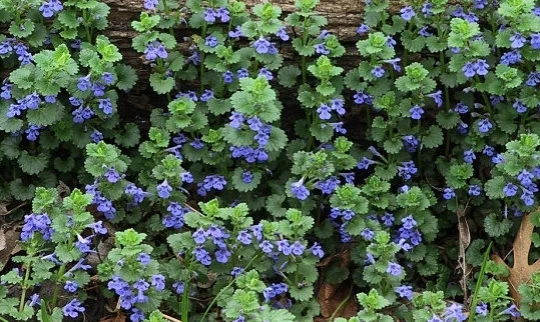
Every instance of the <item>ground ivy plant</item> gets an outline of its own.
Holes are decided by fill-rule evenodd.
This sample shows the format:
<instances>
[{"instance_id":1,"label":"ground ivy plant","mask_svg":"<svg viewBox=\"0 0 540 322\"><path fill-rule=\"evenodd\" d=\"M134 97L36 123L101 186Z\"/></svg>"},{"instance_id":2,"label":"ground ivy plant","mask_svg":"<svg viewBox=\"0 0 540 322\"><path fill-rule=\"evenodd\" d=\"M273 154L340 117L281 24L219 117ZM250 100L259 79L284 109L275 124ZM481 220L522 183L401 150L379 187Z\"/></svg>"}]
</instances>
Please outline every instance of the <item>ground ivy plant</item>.
<instances>
[{"instance_id":1,"label":"ground ivy plant","mask_svg":"<svg viewBox=\"0 0 540 322\"><path fill-rule=\"evenodd\" d=\"M321 317L337 321L506 321L517 317L538 321L538 272L533 272L527 283L511 286L513 272L489 259L492 254L513 262L512 244L523 216L532 212L532 223L537 225L540 132L539 111L540 10L532 0L470 1L452 4L445 0L407 2L395 7L385 0L368 0L357 22L355 45L347 48L323 14L318 0L297 0L287 13L277 4L265 1L254 5L235 0L141 0L141 15L130 24L136 34L131 43L150 75L145 80L153 108L142 125L127 122L124 111L131 112L124 93L134 86L137 77L111 39L103 35L109 20L109 7L101 1L61 0L0 0L0 21L6 25L0 34L0 58L3 76L0 92L0 218L2 229L19 235L18 252L0 270L0 321L36 319L40 321L123 318L133 321L311 321ZM528 236L535 246L540 244L538 232ZM528 256L536 261L540 255L534 248ZM338 303L325 299L330 289ZM358 311L341 310L358 305Z\"/></svg>"}]
</instances>

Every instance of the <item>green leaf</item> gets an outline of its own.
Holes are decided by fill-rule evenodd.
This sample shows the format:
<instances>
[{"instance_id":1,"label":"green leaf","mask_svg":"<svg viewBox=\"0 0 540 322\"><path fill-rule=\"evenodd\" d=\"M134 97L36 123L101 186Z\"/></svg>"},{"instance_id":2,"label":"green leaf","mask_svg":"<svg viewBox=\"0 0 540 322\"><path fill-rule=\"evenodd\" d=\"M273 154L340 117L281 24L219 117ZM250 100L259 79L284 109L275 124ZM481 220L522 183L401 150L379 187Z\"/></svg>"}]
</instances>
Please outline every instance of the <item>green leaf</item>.
<instances>
[{"instance_id":1,"label":"green leaf","mask_svg":"<svg viewBox=\"0 0 540 322\"><path fill-rule=\"evenodd\" d=\"M439 146L443 143L444 139L443 133L441 129L441 128L436 125L431 125L429 128L428 132L423 136L422 141L423 145L427 148L435 148Z\"/></svg>"},{"instance_id":2,"label":"green leaf","mask_svg":"<svg viewBox=\"0 0 540 322\"><path fill-rule=\"evenodd\" d=\"M72 171L75 165L75 161L72 157L68 157L64 159L60 158L61 157L56 157L54 160L54 168L60 172L65 173Z\"/></svg>"},{"instance_id":3,"label":"green leaf","mask_svg":"<svg viewBox=\"0 0 540 322\"><path fill-rule=\"evenodd\" d=\"M19 157L18 162L19 166L20 166L22 171L28 174L34 175L39 173L43 171L46 167L48 163L48 157L44 154L40 154L36 156L32 156L25 151L23 151Z\"/></svg>"},{"instance_id":4,"label":"green leaf","mask_svg":"<svg viewBox=\"0 0 540 322\"><path fill-rule=\"evenodd\" d=\"M253 177L252 181L250 183L246 183L242 180L243 176L242 174L245 172L244 169L238 168L234 171L234 173L232 177L232 182L236 190L240 191L241 192L246 192L254 190L260 184L262 176L259 172L257 172L249 171L252 173Z\"/></svg>"},{"instance_id":5,"label":"green leaf","mask_svg":"<svg viewBox=\"0 0 540 322\"><path fill-rule=\"evenodd\" d=\"M143 233L139 233L133 229L131 228L121 232L117 232L115 237L119 244L123 246L135 246L140 245L147 235Z\"/></svg>"},{"instance_id":6,"label":"green leaf","mask_svg":"<svg viewBox=\"0 0 540 322\"><path fill-rule=\"evenodd\" d=\"M68 28L73 29L77 28L80 24L79 20L78 20L75 12L73 11L64 10L59 13L57 17L58 22L59 22L64 26Z\"/></svg>"},{"instance_id":7,"label":"green leaf","mask_svg":"<svg viewBox=\"0 0 540 322\"><path fill-rule=\"evenodd\" d=\"M292 313L287 310L283 309L275 310L277 309L271 309L270 306L266 305L262 311L261 309L260 317L260 321L275 322L292 322L296 321L296 317Z\"/></svg>"},{"instance_id":8,"label":"green leaf","mask_svg":"<svg viewBox=\"0 0 540 322\"><path fill-rule=\"evenodd\" d=\"M21 67L21 68L15 70L11 72L9 77L10 81L22 89L29 89L33 84L33 83L30 77L32 73L30 69L25 67Z\"/></svg>"},{"instance_id":9,"label":"green leaf","mask_svg":"<svg viewBox=\"0 0 540 322\"><path fill-rule=\"evenodd\" d=\"M438 111L436 119L438 124L444 129L451 129L455 127L459 124L460 118L458 113L451 111Z\"/></svg>"},{"instance_id":10,"label":"green leaf","mask_svg":"<svg viewBox=\"0 0 540 322\"><path fill-rule=\"evenodd\" d=\"M13 133L20 130L23 126L23 120L20 119L15 117L16 118L11 118L7 117L7 114L9 106L8 102L0 102L0 130L10 133Z\"/></svg>"},{"instance_id":11,"label":"green leaf","mask_svg":"<svg viewBox=\"0 0 540 322\"><path fill-rule=\"evenodd\" d=\"M191 233L187 232L183 232L185 233L181 233L170 235L167 239L168 244L171 246L172 250L176 253L189 251L195 247L195 243L192 238Z\"/></svg>"},{"instance_id":12,"label":"green leaf","mask_svg":"<svg viewBox=\"0 0 540 322\"><path fill-rule=\"evenodd\" d=\"M158 73L154 73L150 76L149 80L152 87L158 94L165 94L171 92L175 85L175 81L174 78L163 75L165 74Z\"/></svg>"},{"instance_id":13,"label":"green leaf","mask_svg":"<svg viewBox=\"0 0 540 322\"><path fill-rule=\"evenodd\" d=\"M53 188L49 189L41 187L38 187L35 192L35 196L32 202L32 211L35 213L43 213L48 212L49 207L55 204L59 197L57 189Z\"/></svg>"},{"instance_id":14,"label":"green leaf","mask_svg":"<svg viewBox=\"0 0 540 322\"><path fill-rule=\"evenodd\" d=\"M392 35L396 34L404 30L405 27L407 22L399 16L398 15L394 15L393 17L392 15L392 25L388 25L388 24L383 25L382 30L385 34Z\"/></svg>"},{"instance_id":15,"label":"green leaf","mask_svg":"<svg viewBox=\"0 0 540 322\"><path fill-rule=\"evenodd\" d=\"M267 145L265 147L267 151L272 152L280 151L281 150L287 145L288 139L287 135L283 129L276 127L272 126L271 131L271 135Z\"/></svg>"},{"instance_id":16,"label":"green leaf","mask_svg":"<svg viewBox=\"0 0 540 322\"><path fill-rule=\"evenodd\" d=\"M228 112L232 109L232 107L230 99L225 99L211 98L207 103L208 108L210 112L216 115L220 115L224 114Z\"/></svg>"},{"instance_id":17,"label":"green leaf","mask_svg":"<svg viewBox=\"0 0 540 322\"><path fill-rule=\"evenodd\" d=\"M11 24L9 28L9 32L14 36L18 38L25 38L32 34L33 30L34 32L35 24L29 19L22 19L18 25L14 20Z\"/></svg>"},{"instance_id":18,"label":"green leaf","mask_svg":"<svg viewBox=\"0 0 540 322\"><path fill-rule=\"evenodd\" d=\"M333 136L334 135L334 131L333 127L327 124L323 123L314 123L310 128L311 133L318 141L323 142L329 142Z\"/></svg>"},{"instance_id":19,"label":"green leaf","mask_svg":"<svg viewBox=\"0 0 540 322\"><path fill-rule=\"evenodd\" d=\"M278 74L279 83L283 86L285 87L289 87L289 88L295 85L297 81L298 75L299 77L302 73L301 71L297 66L291 65L281 68Z\"/></svg>"},{"instance_id":20,"label":"green leaf","mask_svg":"<svg viewBox=\"0 0 540 322\"><path fill-rule=\"evenodd\" d=\"M507 182L503 176L496 176L486 182L484 189L486 193L487 196L492 199L501 199L505 197L505 192L504 194L503 188L506 186Z\"/></svg>"},{"instance_id":21,"label":"green leaf","mask_svg":"<svg viewBox=\"0 0 540 322\"><path fill-rule=\"evenodd\" d=\"M48 35L47 30L45 26L41 24L37 24L36 27L33 32L27 39L28 43L32 46L34 47L38 47L42 45L45 41Z\"/></svg>"},{"instance_id":22,"label":"green leaf","mask_svg":"<svg viewBox=\"0 0 540 322\"><path fill-rule=\"evenodd\" d=\"M3 155L4 155L9 159L14 159L18 157L20 153L19 146L20 138L14 137L6 137L2 142L0 145Z\"/></svg>"},{"instance_id":23,"label":"green leaf","mask_svg":"<svg viewBox=\"0 0 540 322\"><path fill-rule=\"evenodd\" d=\"M400 151L403 146L403 145L402 141L398 138L394 138L392 139L386 140L383 145L384 148L387 153L392 154L396 154Z\"/></svg>"},{"instance_id":24,"label":"green leaf","mask_svg":"<svg viewBox=\"0 0 540 322\"><path fill-rule=\"evenodd\" d=\"M368 310L372 311L379 310L391 304L389 301L382 296L378 294L377 290L371 288L369 294L361 293L357 295L357 299L360 304L364 309L364 310Z\"/></svg>"},{"instance_id":25,"label":"green leaf","mask_svg":"<svg viewBox=\"0 0 540 322\"><path fill-rule=\"evenodd\" d=\"M460 164L453 164L449 169L448 173L446 174L447 184L451 187L458 189L463 187L467 185L467 180L473 176L474 170L472 164L466 163Z\"/></svg>"},{"instance_id":26,"label":"green leaf","mask_svg":"<svg viewBox=\"0 0 540 322\"><path fill-rule=\"evenodd\" d=\"M119 51L117 47L113 44L111 44L108 38L104 36L98 36L96 40L96 44L97 50L101 55L103 60L107 62L114 62L118 61L122 59L122 56Z\"/></svg>"},{"instance_id":27,"label":"green leaf","mask_svg":"<svg viewBox=\"0 0 540 322\"><path fill-rule=\"evenodd\" d=\"M312 286L305 286L300 288L296 286L292 285L294 286L290 286L289 291L292 298L299 301L306 301L312 298L313 296L314 291L314 287Z\"/></svg>"},{"instance_id":28,"label":"green leaf","mask_svg":"<svg viewBox=\"0 0 540 322\"><path fill-rule=\"evenodd\" d=\"M503 236L509 232L514 222L506 218L498 218L499 216L491 212L484 220L484 228L487 234L491 237L499 237Z\"/></svg>"},{"instance_id":29,"label":"green leaf","mask_svg":"<svg viewBox=\"0 0 540 322\"><path fill-rule=\"evenodd\" d=\"M152 16L147 12L143 12L140 16L140 21L133 21L131 25L132 25L133 29L141 33L143 33L147 31L150 31L160 22L161 18L159 15L152 15Z\"/></svg>"},{"instance_id":30,"label":"green leaf","mask_svg":"<svg viewBox=\"0 0 540 322\"><path fill-rule=\"evenodd\" d=\"M61 308L55 307L53 310L52 314L49 315L47 312L46 305L45 301L42 298L41 303L41 307L38 311L38 312L37 316L40 321L41 322L48 322L61 321L63 318L63 313Z\"/></svg>"},{"instance_id":31,"label":"green leaf","mask_svg":"<svg viewBox=\"0 0 540 322\"><path fill-rule=\"evenodd\" d=\"M279 194L275 194L270 196L266 199L266 201L265 206L267 210L273 217L277 218L285 216L287 209L283 207L283 202L285 201L286 197L285 195Z\"/></svg>"},{"instance_id":32,"label":"green leaf","mask_svg":"<svg viewBox=\"0 0 540 322\"><path fill-rule=\"evenodd\" d=\"M168 58L170 62L169 65L169 69L172 71L176 72L181 70L184 66L185 62L185 58L180 53L174 52L170 54Z\"/></svg>"},{"instance_id":33,"label":"green leaf","mask_svg":"<svg viewBox=\"0 0 540 322\"><path fill-rule=\"evenodd\" d=\"M73 40L77 37L78 33L78 30L76 29L65 29L60 32L60 36L65 39L72 40Z\"/></svg>"},{"instance_id":34,"label":"green leaf","mask_svg":"<svg viewBox=\"0 0 540 322\"><path fill-rule=\"evenodd\" d=\"M447 44L443 40L436 36L431 36L426 39L426 44L429 51L434 52L440 52L446 49L447 48Z\"/></svg>"},{"instance_id":35,"label":"green leaf","mask_svg":"<svg viewBox=\"0 0 540 322\"><path fill-rule=\"evenodd\" d=\"M36 125L43 126L48 126L53 124L57 121L63 116L64 106L58 103L59 104L42 104L38 109L28 110L26 116L28 122Z\"/></svg>"},{"instance_id":36,"label":"green leaf","mask_svg":"<svg viewBox=\"0 0 540 322\"><path fill-rule=\"evenodd\" d=\"M133 123L129 123L125 124L123 129L123 133L117 133L115 137L115 142L119 145L126 147L132 147L136 146L139 142L140 138L140 131L137 125Z\"/></svg>"},{"instance_id":37,"label":"green leaf","mask_svg":"<svg viewBox=\"0 0 540 322\"><path fill-rule=\"evenodd\" d=\"M135 84L138 78L135 70L131 66L120 64L114 67L118 78L116 85L118 89L126 91L132 88Z\"/></svg>"},{"instance_id":38,"label":"green leaf","mask_svg":"<svg viewBox=\"0 0 540 322\"><path fill-rule=\"evenodd\" d=\"M58 244L55 249L55 250L56 255L60 261L65 262L69 262L76 261L81 256L81 252L79 251L77 247L72 246L70 247L69 248L67 244Z\"/></svg>"},{"instance_id":39,"label":"green leaf","mask_svg":"<svg viewBox=\"0 0 540 322\"><path fill-rule=\"evenodd\" d=\"M12 181L11 181L9 185L10 191L14 199L22 201L25 200L31 200L34 195L35 187L33 184L29 184L23 183L23 181L19 178L16 179Z\"/></svg>"}]
</instances>

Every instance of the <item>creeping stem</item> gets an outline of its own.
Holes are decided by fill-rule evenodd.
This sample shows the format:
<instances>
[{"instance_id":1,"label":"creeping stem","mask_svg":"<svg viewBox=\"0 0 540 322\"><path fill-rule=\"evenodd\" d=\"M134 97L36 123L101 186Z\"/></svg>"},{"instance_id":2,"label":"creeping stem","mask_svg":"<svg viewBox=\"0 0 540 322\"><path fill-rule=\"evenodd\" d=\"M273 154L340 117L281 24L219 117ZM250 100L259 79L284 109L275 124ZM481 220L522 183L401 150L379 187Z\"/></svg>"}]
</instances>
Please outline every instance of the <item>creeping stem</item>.
<instances>
[{"instance_id":1,"label":"creeping stem","mask_svg":"<svg viewBox=\"0 0 540 322\"><path fill-rule=\"evenodd\" d=\"M57 301L59 296L60 286L58 282L62 276L64 276L66 269L66 264L62 264L60 268L59 269L57 277L57 283L55 284L53 296L52 301L51 303L53 308L56 307Z\"/></svg>"},{"instance_id":2,"label":"creeping stem","mask_svg":"<svg viewBox=\"0 0 540 322\"><path fill-rule=\"evenodd\" d=\"M22 312L24 308L25 304L25 299L28 286L28 280L29 280L32 263L31 260L28 264L25 274L25 276L22 285L22 290L20 300L19 308L19 312Z\"/></svg>"}]
</instances>

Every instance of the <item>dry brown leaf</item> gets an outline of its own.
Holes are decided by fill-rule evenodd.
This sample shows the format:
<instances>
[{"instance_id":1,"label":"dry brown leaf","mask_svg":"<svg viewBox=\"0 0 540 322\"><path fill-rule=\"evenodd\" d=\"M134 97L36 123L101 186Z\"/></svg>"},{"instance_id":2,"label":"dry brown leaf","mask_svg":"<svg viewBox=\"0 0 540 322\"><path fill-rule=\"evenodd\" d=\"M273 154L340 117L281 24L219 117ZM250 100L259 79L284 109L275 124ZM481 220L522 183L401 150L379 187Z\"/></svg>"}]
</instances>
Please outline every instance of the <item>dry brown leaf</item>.
<instances>
[{"instance_id":1,"label":"dry brown leaf","mask_svg":"<svg viewBox=\"0 0 540 322\"><path fill-rule=\"evenodd\" d=\"M20 247L17 243L19 237L19 233L17 233L14 228L10 229L0 229L0 272L3 268L7 263L12 255L20 251Z\"/></svg>"},{"instance_id":2,"label":"dry brown leaf","mask_svg":"<svg viewBox=\"0 0 540 322\"><path fill-rule=\"evenodd\" d=\"M4 216L8 214L9 212L7 208L8 203L0 203L0 216Z\"/></svg>"},{"instance_id":3,"label":"dry brown leaf","mask_svg":"<svg viewBox=\"0 0 540 322\"><path fill-rule=\"evenodd\" d=\"M324 277L320 279L323 281L319 288L317 295L317 299L320 304L322 317L326 318L330 317L339 307L339 311L336 316L341 317L350 317L355 315L358 310L357 304L353 295L350 281L335 285L324 282ZM330 259L325 260L321 266L326 266L334 259L338 257L340 258L342 267L347 267L350 262L350 255L348 251L344 251L344 252L331 256ZM339 306L344 301L346 301L340 308ZM322 274L324 276L324 269Z\"/></svg>"},{"instance_id":4,"label":"dry brown leaf","mask_svg":"<svg viewBox=\"0 0 540 322\"><path fill-rule=\"evenodd\" d=\"M0 251L4 250L6 247L6 238L5 233L3 229L0 229Z\"/></svg>"},{"instance_id":5,"label":"dry brown leaf","mask_svg":"<svg viewBox=\"0 0 540 322\"><path fill-rule=\"evenodd\" d=\"M540 259L533 264L529 265L528 257L532 241L531 238L534 228L534 226L530 219L531 213L523 217L520 228L515 239L513 244L514 262L514 266L511 268L507 265L501 257L497 255L493 255L492 258L495 262L505 265L510 272L509 276L507 279L510 285L510 292L512 297L516 302L516 306L520 304L521 297L518 291L519 285L528 283L531 281L532 275L540 270Z\"/></svg>"},{"instance_id":6,"label":"dry brown leaf","mask_svg":"<svg viewBox=\"0 0 540 322\"><path fill-rule=\"evenodd\" d=\"M466 258L466 250L469 246L471 242L471 238L470 231L466 216L467 212L465 207L465 209L458 209L457 214L458 221L459 241L459 253L458 266L462 271L462 277L460 281L461 286L464 292L464 298L468 300L467 287L467 278L470 273L470 267L467 263Z\"/></svg>"},{"instance_id":7,"label":"dry brown leaf","mask_svg":"<svg viewBox=\"0 0 540 322\"><path fill-rule=\"evenodd\" d=\"M118 312L118 314L111 316L105 317L100 319L100 322L124 322L126 321L126 317L122 312Z\"/></svg>"},{"instance_id":8,"label":"dry brown leaf","mask_svg":"<svg viewBox=\"0 0 540 322\"><path fill-rule=\"evenodd\" d=\"M64 198L64 197L68 196L71 192L71 188L62 181L59 181L59 183L56 189L60 197Z\"/></svg>"},{"instance_id":9,"label":"dry brown leaf","mask_svg":"<svg viewBox=\"0 0 540 322\"><path fill-rule=\"evenodd\" d=\"M100 240L97 246L97 252L89 254L87 257L87 261L90 266L96 267L102 260L106 258L110 250L114 248L114 238L112 237L108 237L108 238L104 240Z\"/></svg>"}]
</instances>

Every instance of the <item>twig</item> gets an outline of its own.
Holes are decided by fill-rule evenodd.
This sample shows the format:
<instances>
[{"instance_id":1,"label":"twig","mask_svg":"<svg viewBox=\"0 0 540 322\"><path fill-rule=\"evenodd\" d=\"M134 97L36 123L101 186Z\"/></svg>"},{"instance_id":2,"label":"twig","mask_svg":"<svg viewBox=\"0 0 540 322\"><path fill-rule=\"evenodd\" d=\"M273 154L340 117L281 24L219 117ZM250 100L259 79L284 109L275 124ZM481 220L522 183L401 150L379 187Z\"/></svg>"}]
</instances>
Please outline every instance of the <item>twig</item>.
<instances>
[{"instance_id":1,"label":"twig","mask_svg":"<svg viewBox=\"0 0 540 322\"><path fill-rule=\"evenodd\" d=\"M161 313L163 318L164 318L170 321L175 322L182 322L182 321L167 315L163 313Z\"/></svg>"},{"instance_id":2,"label":"twig","mask_svg":"<svg viewBox=\"0 0 540 322\"><path fill-rule=\"evenodd\" d=\"M1 215L6 216L21 208L22 207L23 207L28 204L28 202L24 202L16 206L12 209L8 211L5 213L0 214Z\"/></svg>"}]
</instances>

